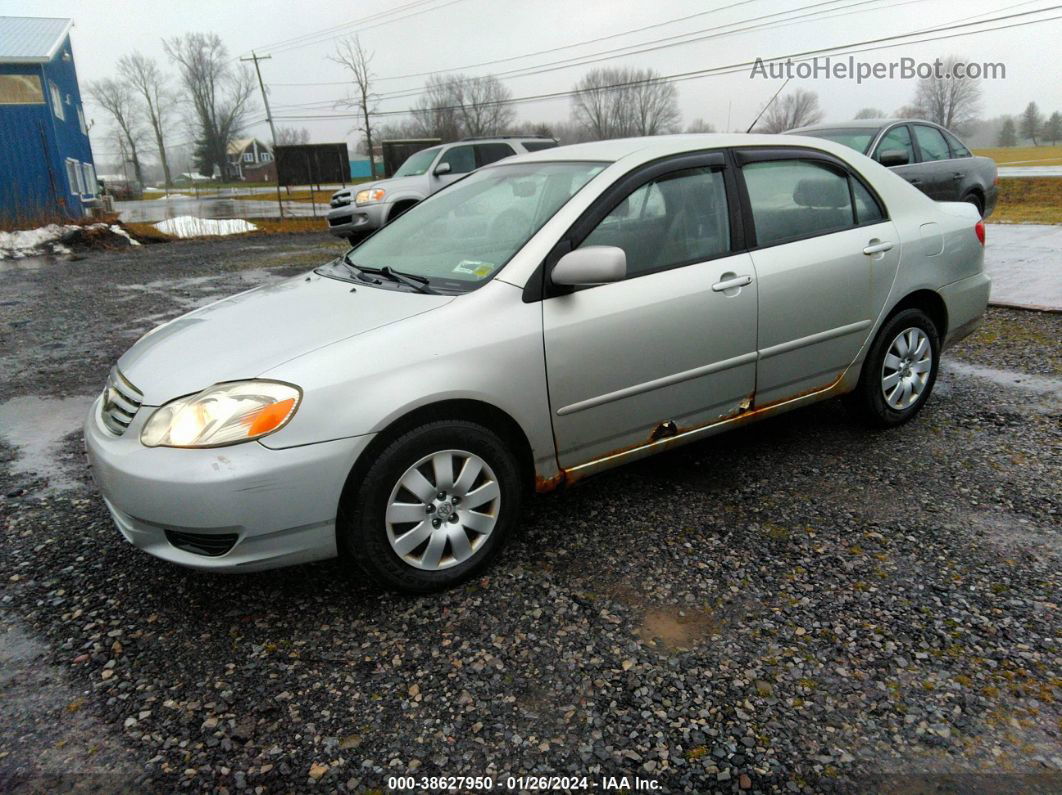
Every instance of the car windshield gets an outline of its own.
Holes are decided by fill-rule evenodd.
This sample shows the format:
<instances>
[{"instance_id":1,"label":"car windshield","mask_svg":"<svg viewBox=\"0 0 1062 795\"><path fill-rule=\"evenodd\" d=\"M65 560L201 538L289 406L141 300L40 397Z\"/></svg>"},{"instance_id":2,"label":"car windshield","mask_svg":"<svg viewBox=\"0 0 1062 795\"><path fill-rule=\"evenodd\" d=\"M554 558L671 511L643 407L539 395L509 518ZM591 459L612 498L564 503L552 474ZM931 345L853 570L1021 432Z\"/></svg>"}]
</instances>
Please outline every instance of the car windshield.
<instances>
[{"instance_id":1,"label":"car windshield","mask_svg":"<svg viewBox=\"0 0 1062 795\"><path fill-rule=\"evenodd\" d=\"M520 164L502 164L479 170L417 205L350 251L346 258L355 265L373 269L387 268L407 274L428 279L432 289L450 292L462 292L474 289L491 278L570 198L608 164L592 162L537 162Z\"/></svg>"},{"instance_id":2,"label":"car windshield","mask_svg":"<svg viewBox=\"0 0 1062 795\"><path fill-rule=\"evenodd\" d=\"M827 139L847 146L861 153L866 153L872 140L877 132L877 128L830 128L810 130L799 134Z\"/></svg>"},{"instance_id":3,"label":"car windshield","mask_svg":"<svg viewBox=\"0 0 1062 795\"><path fill-rule=\"evenodd\" d=\"M403 164L397 169L393 176L395 177L418 176L423 174L427 171L435 157L439 151L439 146L434 148L426 149L415 153L405 160Z\"/></svg>"}]
</instances>

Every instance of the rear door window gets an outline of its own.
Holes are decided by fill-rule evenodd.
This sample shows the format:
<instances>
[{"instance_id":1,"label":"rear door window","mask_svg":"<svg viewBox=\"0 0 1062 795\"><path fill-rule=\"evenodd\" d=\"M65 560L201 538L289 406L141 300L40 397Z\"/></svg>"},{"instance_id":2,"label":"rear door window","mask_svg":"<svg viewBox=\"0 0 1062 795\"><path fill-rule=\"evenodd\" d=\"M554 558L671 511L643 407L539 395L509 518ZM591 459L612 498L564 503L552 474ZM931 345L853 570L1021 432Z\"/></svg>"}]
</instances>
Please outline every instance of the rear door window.
<instances>
[{"instance_id":1,"label":"rear door window","mask_svg":"<svg viewBox=\"0 0 1062 795\"><path fill-rule=\"evenodd\" d=\"M948 145L942 134L937 129L919 124L914 125L915 135L921 154L921 160L924 162L951 159Z\"/></svg>"},{"instance_id":2,"label":"rear door window","mask_svg":"<svg viewBox=\"0 0 1062 795\"><path fill-rule=\"evenodd\" d=\"M910 133L906 125L901 125L891 129L880 141L873 158L880 161L881 156L884 152L897 150L906 152L908 157L908 163L914 163L916 159Z\"/></svg>"},{"instance_id":3,"label":"rear door window","mask_svg":"<svg viewBox=\"0 0 1062 795\"><path fill-rule=\"evenodd\" d=\"M856 225L848 176L823 164L808 160L773 160L746 164L742 170L749 197L755 227L756 241L759 246L767 246L791 240L839 231Z\"/></svg>"},{"instance_id":4,"label":"rear door window","mask_svg":"<svg viewBox=\"0 0 1062 795\"><path fill-rule=\"evenodd\" d=\"M481 167L513 155L515 152L511 146L504 143L487 143L475 145L476 159L477 167Z\"/></svg>"}]
</instances>

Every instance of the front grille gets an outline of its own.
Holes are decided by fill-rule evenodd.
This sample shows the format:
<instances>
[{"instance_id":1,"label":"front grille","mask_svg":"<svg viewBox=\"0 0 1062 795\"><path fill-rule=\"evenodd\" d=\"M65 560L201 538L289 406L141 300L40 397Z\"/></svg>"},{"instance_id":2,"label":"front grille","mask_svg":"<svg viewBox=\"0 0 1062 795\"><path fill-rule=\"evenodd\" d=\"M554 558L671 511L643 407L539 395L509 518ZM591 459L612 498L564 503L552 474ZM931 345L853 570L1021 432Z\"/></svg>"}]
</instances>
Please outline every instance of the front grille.
<instances>
[{"instance_id":1,"label":"front grille","mask_svg":"<svg viewBox=\"0 0 1062 795\"><path fill-rule=\"evenodd\" d=\"M125 378L116 366L111 369L103 395L102 414L102 420L107 429L116 435L121 436L126 431L140 407L143 399L143 394Z\"/></svg>"},{"instance_id":2,"label":"front grille","mask_svg":"<svg viewBox=\"0 0 1062 795\"><path fill-rule=\"evenodd\" d=\"M330 207L336 208L344 206L348 206L351 202L350 197L339 197L337 198L333 198L330 202Z\"/></svg>"},{"instance_id":3,"label":"front grille","mask_svg":"<svg viewBox=\"0 0 1062 795\"><path fill-rule=\"evenodd\" d=\"M235 545L238 537L236 533L226 534L208 534L169 530L165 530L165 534L170 544L178 549L195 554L213 557L223 556Z\"/></svg>"}]
</instances>

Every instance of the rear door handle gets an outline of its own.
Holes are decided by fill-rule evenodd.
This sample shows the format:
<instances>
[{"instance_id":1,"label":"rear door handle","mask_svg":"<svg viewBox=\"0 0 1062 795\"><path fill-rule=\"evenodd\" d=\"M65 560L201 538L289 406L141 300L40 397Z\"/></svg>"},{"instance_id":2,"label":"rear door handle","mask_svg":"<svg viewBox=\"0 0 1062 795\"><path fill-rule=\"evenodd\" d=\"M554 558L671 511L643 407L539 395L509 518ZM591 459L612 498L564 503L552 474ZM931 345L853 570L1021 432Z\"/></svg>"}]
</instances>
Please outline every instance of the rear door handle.
<instances>
[{"instance_id":1,"label":"rear door handle","mask_svg":"<svg viewBox=\"0 0 1062 795\"><path fill-rule=\"evenodd\" d=\"M957 172L953 174L953 179L955 180L959 180L964 178L964 173L958 172Z\"/></svg>"},{"instance_id":2,"label":"rear door handle","mask_svg":"<svg viewBox=\"0 0 1062 795\"><path fill-rule=\"evenodd\" d=\"M919 178L915 177L906 177L907 181L911 184L917 184L921 181Z\"/></svg>"},{"instance_id":3,"label":"rear door handle","mask_svg":"<svg viewBox=\"0 0 1062 795\"><path fill-rule=\"evenodd\" d=\"M864 255L872 255L886 252L890 250L894 247L894 243L890 241L885 241L866 246L863 250Z\"/></svg>"},{"instance_id":4,"label":"rear door handle","mask_svg":"<svg viewBox=\"0 0 1062 795\"><path fill-rule=\"evenodd\" d=\"M715 292L723 292L727 290L743 287L749 285L753 280L751 275L743 275L724 280L713 284L711 289Z\"/></svg>"}]
</instances>

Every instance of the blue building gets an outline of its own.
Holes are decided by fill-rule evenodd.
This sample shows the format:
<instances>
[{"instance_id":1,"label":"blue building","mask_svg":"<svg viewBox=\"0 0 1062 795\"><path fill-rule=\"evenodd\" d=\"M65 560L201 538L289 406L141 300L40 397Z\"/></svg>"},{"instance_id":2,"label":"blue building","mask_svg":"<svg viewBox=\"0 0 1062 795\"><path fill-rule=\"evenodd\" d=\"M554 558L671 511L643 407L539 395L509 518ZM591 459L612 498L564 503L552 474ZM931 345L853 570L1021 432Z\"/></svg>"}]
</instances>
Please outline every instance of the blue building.
<instances>
[{"instance_id":1,"label":"blue building","mask_svg":"<svg viewBox=\"0 0 1062 795\"><path fill-rule=\"evenodd\" d=\"M0 220L30 226L63 218L79 218L95 203L97 188L94 165L70 41L71 19L0 16Z\"/></svg>"}]
</instances>

